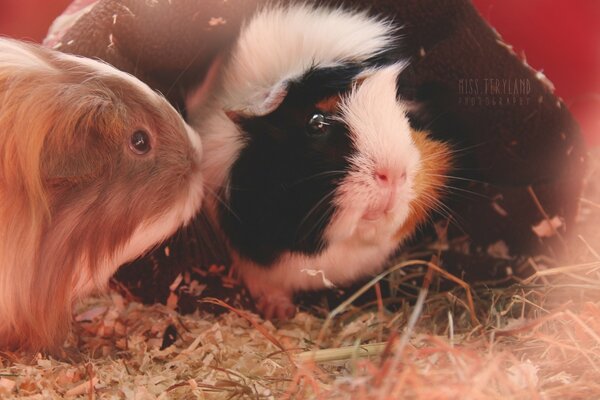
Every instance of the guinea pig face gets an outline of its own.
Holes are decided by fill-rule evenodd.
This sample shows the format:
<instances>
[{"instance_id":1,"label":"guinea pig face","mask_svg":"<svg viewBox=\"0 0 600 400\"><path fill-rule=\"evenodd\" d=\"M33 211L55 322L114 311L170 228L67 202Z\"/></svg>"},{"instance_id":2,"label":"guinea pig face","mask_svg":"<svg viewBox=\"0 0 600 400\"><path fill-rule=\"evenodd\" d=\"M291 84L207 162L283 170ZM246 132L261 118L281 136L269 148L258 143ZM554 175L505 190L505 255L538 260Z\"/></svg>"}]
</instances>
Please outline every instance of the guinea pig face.
<instances>
[{"instance_id":1,"label":"guinea pig face","mask_svg":"<svg viewBox=\"0 0 600 400\"><path fill-rule=\"evenodd\" d=\"M228 237L243 253L262 263L270 264L283 250L315 255L335 243L354 237L360 242L372 242L393 236L408 217L411 202L416 198L413 182L422 158L413 140L404 109L396 99L396 78L402 66L393 66L365 72L355 67L333 68L312 71L300 80L289 84L280 104L275 110L264 116L247 117L229 114L246 137L246 144L232 168L229 183L230 190L226 195L227 207L222 205L221 214Z\"/></svg>"},{"instance_id":2,"label":"guinea pig face","mask_svg":"<svg viewBox=\"0 0 600 400\"><path fill-rule=\"evenodd\" d=\"M135 79L103 64L77 59L79 69L70 79L83 82L66 90L53 100L63 112L59 122L64 121L63 134L56 132L48 136L42 150L42 170L46 181L53 214L57 221L78 219L83 231L77 234L83 253L90 252L89 259L103 261L88 274L83 272L76 287L87 286L102 282L114 271L114 267L137 257L155 243L168 237L176 228L190 219L199 208L202 196L202 181L199 168L201 149L199 137L181 118L166 100ZM62 60L57 60L57 67L65 68ZM68 58L65 63L73 62Z\"/></svg>"},{"instance_id":3,"label":"guinea pig face","mask_svg":"<svg viewBox=\"0 0 600 400\"><path fill-rule=\"evenodd\" d=\"M119 265L137 257L171 234L198 211L203 193L200 169L201 145L196 134L163 98L136 79L102 63L64 54L6 39L0 39L0 233L3 239L0 245L0 345L19 346L35 349L58 347L69 327L71 307L74 300L106 284Z\"/></svg>"}]
</instances>

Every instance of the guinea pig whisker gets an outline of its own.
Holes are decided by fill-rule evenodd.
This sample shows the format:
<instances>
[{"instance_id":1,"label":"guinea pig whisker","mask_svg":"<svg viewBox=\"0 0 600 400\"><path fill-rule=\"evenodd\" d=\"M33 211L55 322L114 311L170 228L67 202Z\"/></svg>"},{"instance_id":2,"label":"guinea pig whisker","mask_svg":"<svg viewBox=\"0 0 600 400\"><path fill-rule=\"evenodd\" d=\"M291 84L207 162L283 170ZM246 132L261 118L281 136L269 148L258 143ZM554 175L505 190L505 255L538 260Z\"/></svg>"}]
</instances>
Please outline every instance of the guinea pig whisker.
<instances>
[{"instance_id":1,"label":"guinea pig whisker","mask_svg":"<svg viewBox=\"0 0 600 400\"><path fill-rule=\"evenodd\" d=\"M299 241L301 242L307 239L312 233L316 231L322 227L326 224L328 219L328 215L327 213L323 213L313 225L312 227L305 232L305 234L300 237ZM300 232L300 229L297 231Z\"/></svg>"},{"instance_id":2,"label":"guinea pig whisker","mask_svg":"<svg viewBox=\"0 0 600 400\"><path fill-rule=\"evenodd\" d=\"M449 207L443 202L437 198L424 192L421 196L430 204L425 205L425 209L430 208L435 212L451 221L457 228L464 232L464 228L465 220L461 216L456 213Z\"/></svg>"},{"instance_id":3,"label":"guinea pig whisker","mask_svg":"<svg viewBox=\"0 0 600 400\"><path fill-rule=\"evenodd\" d=\"M485 182L469 178L461 177L456 176L439 174L429 173L428 174L426 170L423 171L426 173L430 176L445 178L452 180L457 180L482 184L485 184Z\"/></svg>"},{"instance_id":4,"label":"guinea pig whisker","mask_svg":"<svg viewBox=\"0 0 600 400\"><path fill-rule=\"evenodd\" d=\"M423 174L429 176L434 177L443 178L449 181L456 180L463 182L468 182L480 184L485 184L485 182L472 179L459 177L448 175L431 173L426 170L422 170ZM448 188L470 193L478 197L490 198L489 197L481 193L469 190L470 189L460 188L456 186L450 185L446 182L443 183L432 182L428 183L435 188L440 189Z\"/></svg>"},{"instance_id":5,"label":"guinea pig whisker","mask_svg":"<svg viewBox=\"0 0 600 400\"><path fill-rule=\"evenodd\" d=\"M206 189L207 193L214 197L220 204L226 208L229 213L233 216L240 222L242 222L240 218L226 202L217 193L207 186L205 186L205 191Z\"/></svg>"},{"instance_id":6,"label":"guinea pig whisker","mask_svg":"<svg viewBox=\"0 0 600 400\"><path fill-rule=\"evenodd\" d=\"M243 191L244 189L240 187L234 186L229 183L228 184L222 185L214 185L212 186L213 190L226 191Z\"/></svg>"},{"instance_id":7,"label":"guinea pig whisker","mask_svg":"<svg viewBox=\"0 0 600 400\"><path fill-rule=\"evenodd\" d=\"M185 73L187 73L192 66L197 61L200 56L204 54L202 50L199 50L189 62L180 72L175 78L165 94L165 97L169 98L168 97L177 84L181 80Z\"/></svg>"},{"instance_id":8,"label":"guinea pig whisker","mask_svg":"<svg viewBox=\"0 0 600 400\"><path fill-rule=\"evenodd\" d=\"M135 76L138 76L141 57L144 51L144 49L148 39L144 39L139 47L139 50L136 56L133 72L132 74Z\"/></svg>"},{"instance_id":9,"label":"guinea pig whisker","mask_svg":"<svg viewBox=\"0 0 600 400\"><path fill-rule=\"evenodd\" d=\"M420 201L415 201L410 206L412 211L426 216L420 228L422 230L422 226L431 224L435 223L435 214L442 216L445 220L449 221L453 221L452 216L448 216L447 213L443 213L435 210L436 209L430 209L430 206L424 204ZM415 210L416 207L419 210Z\"/></svg>"},{"instance_id":10,"label":"guinea pig whisker","mask_svg":"<svg viewBox=\"0 0 600 400\"><path fill-rule=\"evenodd\" d=\"M335 194L335 189L333 189L322 197L308 212L302 220L300 221L299 228L311 217L313 213L317 211L320 206L332 196Z\"/></svg>"},{"instance_id":11,"label":"guinea pig whisker","mask_svg":"<svg viewBox=\"0 0 600 400\"><path fill-rule=\"evenodd\" d=\"M443 151L431 153L426 157L421 160L423 161L437 160L440 156L449 157L454 160L458 161L462 158L467 156L472 153L479 148L488 145L492 140L487 140L468 146L460 146L455 143L446 142L446 147ZM452 169L456 171L465 171L474 170L471 168L463 168L453 167Z\"/></svg>"},{"instance_id":12,"label":"guinea pig whisker","mask_svg":"<svg viewBox=\"0 0 600 400\"><path fill-rule=\"evenodd\" d=\"M481 142L467 146L462 147L450 146L450 149L446 149L445 152L450 155L452 156L456 156L461 154L468 153L481 147L487 145L492 141L490 140L486 140Z\"/></svg>"},{"instance_id":13,"label":"guinea pig whisker","mask_svg":"<svg viewBox=\"0 0 600 400\"><path fill-rule=\"evenodd\" d=\"M450 110L448 109L439 113L434 117L429 120L426 125L420 128L419 130L424 131L430 131L430 129L436 121L437 121L442 117L445 115L450 113Z\"/></svg>"},{"instance_id":14,"label":"guinea pig whisker","mask_svg":"<svg viewBox=\"0 0 600 400\"><path fill-rule=\"evenodd\" d=\"M219 233L209 217L204 212L200 212L190 224L185 233L187 235L191 235L191 240L184 241L190 245L186 246L191 249L191 260L198 264L210 262L214 262L215 258L219 260L224 260L226 251L223 247L221 240L221 234Z\"/></svg>"},{"instance_id":15,"label":"guinea pig whisker","mask_svg":"<svg viewBox=\"0 0 600 400\"><path fill-rule=\"evenodd\" d=\"M309 181L310 180L322 177L333 176L341 176L347 172L340 170L330 170L332 171L327 171L314 174L304 178L302 178L290 184L289 187L292 187L298 184Z\"/></svg>"},{"instance_id":16,"label":"guinea pig whisker","mask_svg":"<svg viewBox=\"0 0 600 400\"><path fill-rule=\"evenodd\" d=\"M492 198L484 194L466 189L446 184L437 184L433 183L432 186L438 189L445 191L446 193L453 192L458 192L469 195L472 197L464 196L468 199L477 198L492 201Z\"/></svg>"},{"instance_id":17,"label":"guinea pig whisker","mask_svg":"<svg viewBox=\"0 0 600 400\"><path fill-rule=\"evenodd\" d=\"M333 189L322 197L308 212L305 216L300 222L298 226L297 235L301 232L303 227L312 215L322 206L324 202L328 201L335 193L337 189ZM323 213L316 222L305 234L301 239L302 240L306 239L315 229L318 229L320 223L327 217L327 213Z\"/></svg>"},{"instance_id":18,"label":"guinea pig whisker","mask_svg":"<svg viewBox=\"0 0 600 400\"><path fill-rule=\"evenodd\" d=\"M452 214L452 210L440 200L434 196L431 195L426 193L424 193L420 196L430 204L427 205L436 211L436 212L445 214L443 215L445 216L449 216Z\"/></svg>"}]
</instances>

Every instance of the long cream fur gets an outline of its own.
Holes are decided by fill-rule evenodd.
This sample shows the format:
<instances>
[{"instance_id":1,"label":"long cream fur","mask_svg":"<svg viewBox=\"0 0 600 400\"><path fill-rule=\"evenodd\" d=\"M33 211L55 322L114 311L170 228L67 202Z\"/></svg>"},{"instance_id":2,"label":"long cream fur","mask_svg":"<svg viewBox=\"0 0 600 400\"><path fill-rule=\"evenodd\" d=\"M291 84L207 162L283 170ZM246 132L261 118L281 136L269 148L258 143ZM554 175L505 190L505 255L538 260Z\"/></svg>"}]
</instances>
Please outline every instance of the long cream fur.
<instances>
[{"instance_id":1,"label":"long cream fur","mask_svg":"<svg viewBox=\"0 0 600 400\"><path fill-rule=\"evenodd\" d=\"M53 351L59 349L70 327L72 303L78 298L103 285L120 264L137 257L158 241L163 240L197 211L203 194L198 169L200 149L198 137L187 128L167 102L135 79L99 62L65 55L21 42L0 38L0 348L46 349ZM134 131L127 124L144 114L144 107L136 114L127 109L125 102L115 100L121 87L142 105L146 104L151 115L145 122L159 121L171 135L162 138L174 148L167 151L165 173L148 172L149 179L139 181L157 187L130 191L127 185L138 185L135 174L127 169L140 167L139 161L128 155L122 135ZM163 161L157 155L143 161L158 169ZM143 209L131 207L138 200Z\"/></svg>"}]
</instances>

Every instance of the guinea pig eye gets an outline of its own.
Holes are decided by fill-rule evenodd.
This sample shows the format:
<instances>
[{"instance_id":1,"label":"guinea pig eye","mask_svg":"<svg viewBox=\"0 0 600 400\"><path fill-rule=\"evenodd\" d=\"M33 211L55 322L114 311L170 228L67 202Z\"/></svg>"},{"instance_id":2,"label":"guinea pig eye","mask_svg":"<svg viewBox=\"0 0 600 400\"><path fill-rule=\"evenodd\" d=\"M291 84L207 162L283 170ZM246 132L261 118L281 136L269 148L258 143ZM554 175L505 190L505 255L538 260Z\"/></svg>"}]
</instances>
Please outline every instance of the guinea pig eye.
<instances>
[{"instance_id":1,"label":"guinea pig eye","mask_svg":"<svg viewBox=\"0 0 600 400\"><path fill-rule=\"evenodd\" d=\"M308 134L313 136L317 136L325 134L329 132L330 124L326 116L320 113L314 113L309 119L307 125L307 130Z\"/></svg>"},{"instance_id":2,"label":"guinea pig eye","mask_svg":"<svg viewBox=\"0 0 600 400\"><path fill-rule=\"evenodd\" d=\"M150 151L152 147L151 145L150 136L146 131L142 130L137 130L130 136L129 145L130 149L137 155L142 155L146 154Z\"/></svg>"}]
</instances>

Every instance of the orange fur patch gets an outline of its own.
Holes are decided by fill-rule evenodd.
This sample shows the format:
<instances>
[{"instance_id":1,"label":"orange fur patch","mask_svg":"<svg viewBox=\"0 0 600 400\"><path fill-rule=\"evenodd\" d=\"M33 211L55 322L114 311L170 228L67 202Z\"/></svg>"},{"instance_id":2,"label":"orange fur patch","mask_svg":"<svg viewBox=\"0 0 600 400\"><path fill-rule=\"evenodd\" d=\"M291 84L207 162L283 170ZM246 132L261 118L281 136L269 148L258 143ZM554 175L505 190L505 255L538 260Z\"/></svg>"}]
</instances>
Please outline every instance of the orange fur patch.
<instances>
[{"instance_id":1,"label":"orange fur patch","mask_svg":"<svg viewBox=\"0 0 600 400\"><path fill-rule=\"evenodd\" d=\"M438 202L446 181L445 176L452 167L451 150L449 145L445 143L429 139L426 132L412 131L412 137L415 144L421 155L421 164L415 177L414 186L416 197L411 203L410 208L410 213L406 221L396 234L395 238L399 241L414 233L417 227L426 220L429 214L430 210L435 209Z\"/></svg>"}]
</instances>

